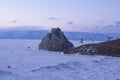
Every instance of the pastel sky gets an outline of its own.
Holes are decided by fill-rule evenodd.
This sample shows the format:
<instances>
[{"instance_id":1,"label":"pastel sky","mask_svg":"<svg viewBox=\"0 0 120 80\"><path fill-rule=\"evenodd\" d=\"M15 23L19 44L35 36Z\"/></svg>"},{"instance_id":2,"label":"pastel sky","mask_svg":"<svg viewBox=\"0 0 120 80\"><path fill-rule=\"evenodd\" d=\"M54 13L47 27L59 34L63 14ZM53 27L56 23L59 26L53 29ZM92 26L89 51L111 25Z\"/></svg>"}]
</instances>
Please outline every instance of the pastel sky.
<instances>
[{"instance_id":1,"label":"pastel sky","mask_svg":"<svg viewBox=\"0 0 120 80\"><path fill-rule=\"evenodd\" d=\"M0 0L0 28L20 26L40 26L40 29L49 29L53 27L59 27L67 31L90 31L94 32L95 31L103 31L106 29L112 32L119 32L120 26L120 0Z\"/></svg>"}]
</instances>

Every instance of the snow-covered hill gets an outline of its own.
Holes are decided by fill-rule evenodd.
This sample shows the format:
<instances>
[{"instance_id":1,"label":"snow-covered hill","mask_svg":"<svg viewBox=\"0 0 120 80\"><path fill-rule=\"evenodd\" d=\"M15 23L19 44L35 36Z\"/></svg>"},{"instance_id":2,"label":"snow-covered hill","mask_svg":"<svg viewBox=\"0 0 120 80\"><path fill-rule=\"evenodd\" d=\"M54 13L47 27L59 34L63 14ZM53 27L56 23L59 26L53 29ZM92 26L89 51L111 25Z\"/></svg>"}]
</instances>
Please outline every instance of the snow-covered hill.
<instances>
[{"instance_id":1,"label":"snow-covered hill","mask_svg":"<svg viewBox=\"0 0 120 80\"><path fill-rule=\"evenodd\" d=\"M1 40L0 41L0 80L119 80L120 78L120 68L119 70L120 62L120 58L112 57L98 56L76 55L65 55L61 52L53 52L38 50L38 45L40 41L38 40L18 40L6 39L8 40L3 39ZM76 45L74 46L78 46L79 45L79 41L71 41ZM89 43L88 41L87 43Z\"/></svg>"},{"instance_id":2,"label":"snow-covered hill","mask_svg":"<svg viewBox=\"0 0 120 80\"><path fill-rule=\"evenodd\" d=\"M50 31L44 30L37 31L35 30L30 30L32 31L28 30L26 31L22 30L16 31L17 30L13 31L15 30L6 31L2 30L4 31L0 31L0 39L41 39ZM84 32L64 32L68 39L71 40L80 40L82 37L84 40L88 40L99 41L97 40L102 41L100 40L104 41L102 40L109 40L107 38L108 36L112 36L114 39L119 38L120 38L120 34L111 34L113 33L109 34L96 33Z\"/></svg>"}]
</instances>

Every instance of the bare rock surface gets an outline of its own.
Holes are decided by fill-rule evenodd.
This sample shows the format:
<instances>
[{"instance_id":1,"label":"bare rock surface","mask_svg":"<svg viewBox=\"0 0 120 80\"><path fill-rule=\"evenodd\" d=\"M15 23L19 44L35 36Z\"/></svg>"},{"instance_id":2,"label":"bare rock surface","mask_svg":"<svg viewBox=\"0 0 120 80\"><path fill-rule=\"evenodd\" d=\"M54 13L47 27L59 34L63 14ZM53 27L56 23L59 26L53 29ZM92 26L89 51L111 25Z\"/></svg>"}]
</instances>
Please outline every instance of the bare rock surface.
<instances>
[{"instance_id":1,"label":"bare rock surface","mask_svg":"<svg viewBox=\"0 0 120 80\"><path fill-rule=\"evenodd\" d=\"M49 33L45 36L44 37L39 45L39 49L51 51L63 51L65 49L72 48L73 46L73 44L69 41L68 40L64 34L61 30L60 28L52 28L51 32Z\"/></svg>"}]
</instances>

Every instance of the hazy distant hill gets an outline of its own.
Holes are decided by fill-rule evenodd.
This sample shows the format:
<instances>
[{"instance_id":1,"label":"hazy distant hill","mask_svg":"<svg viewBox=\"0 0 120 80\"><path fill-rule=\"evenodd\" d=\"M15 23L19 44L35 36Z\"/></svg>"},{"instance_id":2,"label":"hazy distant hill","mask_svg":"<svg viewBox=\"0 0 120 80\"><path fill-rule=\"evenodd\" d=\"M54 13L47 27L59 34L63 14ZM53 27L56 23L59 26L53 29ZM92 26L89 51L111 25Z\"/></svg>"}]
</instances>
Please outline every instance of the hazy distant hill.
<instances>
[{"instance_id":1,"label":"hazy distant hill","mask_svg":"<svg viewBox=\"0 0 120 80\"><path fill-rule=\"evenodd\" d=\"M42 37L49 31L0 31L0 38L3 39L42 39Z\"/></svg>"},{"instance_id":2,"label":"hazy distant hill","mask_svg":"<svg viewBox=\"0 0 120 80\"><path fill-rule=\"evenodd\" d=\"M50 31L44 30L39 30L41 31L35 30L31 31L0 31L0 39L42 39L45 34L49 32ZM120 38L120 34L105 34L97 33L83 32L64 32L68 39L73 40L80 40L82 38L85 40L107 40L107 36L113 36L115 38Z\"/></svg>"}]
</instances>

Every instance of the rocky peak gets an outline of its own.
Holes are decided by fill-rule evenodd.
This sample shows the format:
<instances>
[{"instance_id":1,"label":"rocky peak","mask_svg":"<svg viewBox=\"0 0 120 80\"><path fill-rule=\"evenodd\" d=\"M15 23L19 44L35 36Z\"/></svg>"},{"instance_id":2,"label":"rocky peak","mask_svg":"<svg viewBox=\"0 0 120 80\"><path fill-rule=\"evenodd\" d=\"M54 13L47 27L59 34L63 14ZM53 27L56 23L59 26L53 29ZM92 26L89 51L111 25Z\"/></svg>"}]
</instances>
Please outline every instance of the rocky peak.
<instances>
[{"instance_id":1,"label":"rocky peak","mask_svg":"<svg viewBox=\"0 0 120 80\"><path fill-rule=\"evenodd\" d=\"M64 34L61 30L60 28L52 28L51 33L52 37L55 37L61 39L63 41L68 41L68 40Z\"/></svg>"},{"instance_id":2,"label":"rocky peak","mask_svg":"<svg viewBox=\"0 0 120 80\"><path fill-rule=\"evenodd\" d=\"M67 49L73 47L73 44L69 41L68 40L64 34L61 30L60 28L52 28L50 33L47 34L42 40L42 41L39 46L39 49L42 49L52 51L64 51L62 50Z\"/></svg>"}]
</instances>

